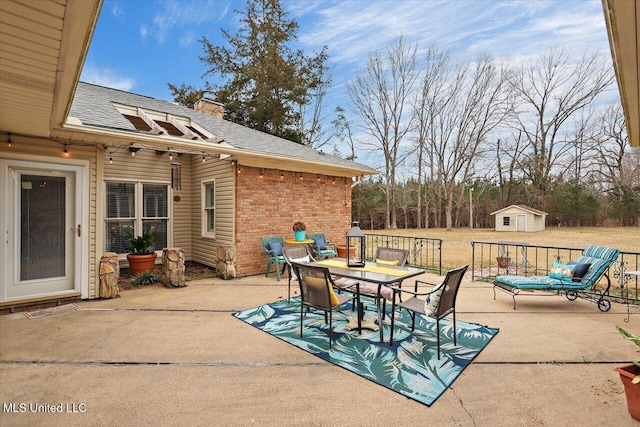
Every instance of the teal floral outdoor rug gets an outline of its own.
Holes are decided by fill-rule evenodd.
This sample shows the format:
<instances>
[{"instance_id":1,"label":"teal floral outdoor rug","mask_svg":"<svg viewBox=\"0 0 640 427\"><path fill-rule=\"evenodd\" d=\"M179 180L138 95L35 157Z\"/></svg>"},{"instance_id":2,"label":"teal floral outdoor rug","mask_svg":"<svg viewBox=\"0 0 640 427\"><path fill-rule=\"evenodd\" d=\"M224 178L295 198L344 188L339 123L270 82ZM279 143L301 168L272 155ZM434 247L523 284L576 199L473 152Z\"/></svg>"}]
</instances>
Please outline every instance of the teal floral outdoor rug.
<instances>
[{"instance_id":1,"label":"teal floral outdoor rug","mask_svg":"<svg viewBox=\"0 0 640 427\"><path fill-rule=\"evenodd\" d=\"M498 329L486 327L457 320L457 346L453 345L453 324L449 319L440 321L441 359L437 360L436 320L420 317L416 318L416 332L411 333L411 319L404 309L396 315L393 346L379 343L379 332L363 329L360 336L356 330L347 330L348 318L356 316L348 302L342 310L333 312L333 345L329 351L328 328L321 310L305 313L303 335L300 339L300 299L298 295L289 302L286 299L232 314L251 325L321 358L401 394L429 406L434 403L492 339L498 333ZM390 328L388 315L384 322L384 337L388 341ZM364 317L375 316L375 312L367 311ZM364 302L369 306L376 303Z\"/></svg>"}]
</instances>

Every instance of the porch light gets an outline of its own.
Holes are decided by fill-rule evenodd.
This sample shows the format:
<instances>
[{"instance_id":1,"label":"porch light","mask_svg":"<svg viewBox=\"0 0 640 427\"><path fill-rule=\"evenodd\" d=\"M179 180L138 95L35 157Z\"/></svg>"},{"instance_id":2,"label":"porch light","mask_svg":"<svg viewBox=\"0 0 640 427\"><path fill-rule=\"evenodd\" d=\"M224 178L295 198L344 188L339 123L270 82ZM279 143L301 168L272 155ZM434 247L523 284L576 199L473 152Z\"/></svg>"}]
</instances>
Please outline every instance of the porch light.
<instances>
[{"instance_id":1,"label":"porch light","mask_svg":"<svg viewBox=\"0 0 640 427\"><path fill-rule=\"evenodd\" d=\"M346 249L347 267L364 267L365 263L366 237L360 228L358 221L352 221L352 228L346 233Z\"/></svg>"}]
</instances>

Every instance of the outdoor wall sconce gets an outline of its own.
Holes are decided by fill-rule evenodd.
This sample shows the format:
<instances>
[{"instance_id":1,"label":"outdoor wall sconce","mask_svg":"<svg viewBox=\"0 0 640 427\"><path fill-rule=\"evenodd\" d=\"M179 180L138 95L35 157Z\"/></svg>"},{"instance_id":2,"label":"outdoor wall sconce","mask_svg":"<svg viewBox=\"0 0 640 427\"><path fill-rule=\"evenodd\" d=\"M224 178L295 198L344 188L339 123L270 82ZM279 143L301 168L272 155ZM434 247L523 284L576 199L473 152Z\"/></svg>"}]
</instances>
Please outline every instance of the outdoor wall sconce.
<instances>
[{"instance_id":1,"label":"outdoor wall sconce","mask_svg":"<svg viewBox=\"0 0 640 427\"><path fill-rule=\"evenodd\" d=\"M366 237L360 228L358 221L352 221L352 228L346 233L346 249L347 267L365 267Z\"/></svg>"}]
</instances>

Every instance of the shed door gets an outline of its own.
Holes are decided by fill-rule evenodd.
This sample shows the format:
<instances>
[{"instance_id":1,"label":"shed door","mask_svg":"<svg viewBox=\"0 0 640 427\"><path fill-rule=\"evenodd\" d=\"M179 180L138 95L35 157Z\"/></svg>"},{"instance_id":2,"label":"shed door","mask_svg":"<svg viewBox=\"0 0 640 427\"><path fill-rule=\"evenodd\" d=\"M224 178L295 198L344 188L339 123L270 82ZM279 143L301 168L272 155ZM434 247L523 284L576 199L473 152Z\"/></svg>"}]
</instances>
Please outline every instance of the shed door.
<instances>
[{"instance_id":1,"label":"shed door","mask_svg":"<svg viewBox=\"0 0 640 427\"><path fill-rule=\"evenodd\" d=\"M77 270L78 253L82 246L80 236L83 231L79 223L81 216L78 203L81 198L80 192L82 176L82 167L28 162L22 161L2 161L2 199L4 207L2 213L5 238L3 244L4 255L0 261L1 271L1 300L6 301L53 296L80 292L79 276Z\"/></svg>"},{"instance_id":2,"label":"shed door","mask_svg":"<svg viewBox=\"0 0 640 427\"><path fill-rule=\"evenodd\" d=\"M526 231L526 223L527 219L526 215L522 215L518 214L517 217L517 227L516 231Z\"/></svg>"}]
</instances>

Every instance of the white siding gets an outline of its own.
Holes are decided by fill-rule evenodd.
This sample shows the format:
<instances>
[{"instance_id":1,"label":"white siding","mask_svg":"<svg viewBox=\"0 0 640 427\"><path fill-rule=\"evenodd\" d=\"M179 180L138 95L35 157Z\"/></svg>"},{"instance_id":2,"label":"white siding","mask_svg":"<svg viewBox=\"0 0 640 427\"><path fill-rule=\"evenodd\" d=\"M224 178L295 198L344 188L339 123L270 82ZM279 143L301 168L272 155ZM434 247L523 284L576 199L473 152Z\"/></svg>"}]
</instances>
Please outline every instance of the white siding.
<instances>
[{"instance_id":1,"label":"white siding","mask_svg":"<svg viewBox=\"0 0 640 427\"><path fill-rule=\"evenodd\" d=\"M192 240L192 260L215 267L217 245L235 245L235 170L229 161L210 159L203 164L200 157L194 156L192 166L193 171L191 192L192 210L191 234ZM216 191L215 238L202 236L202 203L201 196L202 182L211 180L215 179Z\"/></svg>"}]
</instances>

